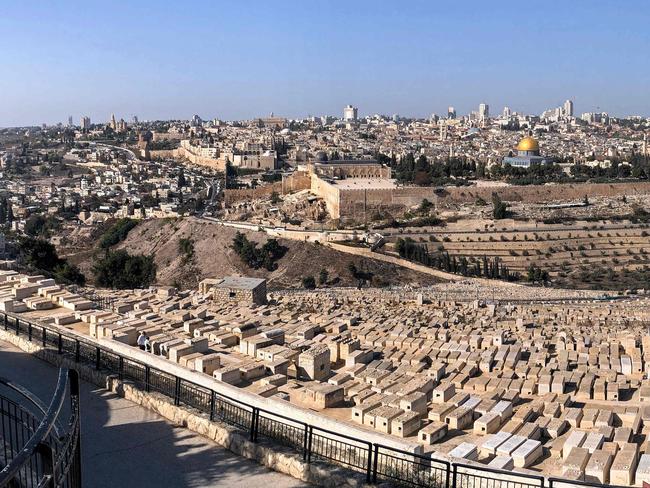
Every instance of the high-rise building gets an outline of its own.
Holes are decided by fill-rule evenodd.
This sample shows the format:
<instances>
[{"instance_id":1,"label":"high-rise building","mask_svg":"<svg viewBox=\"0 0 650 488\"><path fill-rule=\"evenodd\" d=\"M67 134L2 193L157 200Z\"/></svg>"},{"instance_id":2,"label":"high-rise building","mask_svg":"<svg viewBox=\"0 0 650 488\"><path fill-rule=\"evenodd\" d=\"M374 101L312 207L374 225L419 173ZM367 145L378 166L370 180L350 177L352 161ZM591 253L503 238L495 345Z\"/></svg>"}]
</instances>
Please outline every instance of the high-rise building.
<instances>
[{"instance_id":1,"label":"high-rise building","mask_svg":"<svg viewBox=\"0 0 650 488\"><path fill-rule=\"evenodd\" d=\"M564 103L563 107L563 111L565 116L572 117L574 113L574 109L573 102L570 100L566 100Z\"/></svg>"},{"instance_id":2,"label":"high-rise building","mask_svg":"<svg viewBox=\"0 0 650 488\"><path fill-rule=\"evenodd\" d=\"M203 122L200 116L199 116L195 114L192 117L190 124L193 127L198 127L202 126Z\"/></svg>"},{"instance_id":3,"label":"high-rise building","mask_svg":"<svg viewBox=\"0 0 650 488\"><path fill-rule=\"evenodd\" d=\"M73 118L71 114L68 118L68 127L72 127L73 125Z\"/></svg>"},{"instance_id":4,"label":"high-rise building","mask_svg":"<svg viewBox=\"0 0 650 488\"><path fill-rule=\"evenodd\" d=\"M455 119L456 117L456 111L454 107L453 106L449 106L448 109L447 119Z\"/></svg>"},{"instance_id":5,"label":"high-rise building","mask_svg":"<svg viewBox=\"0 0 650 488\"><path fill-rule=\"evenodd\" d=\"M111 113L110 126L113 130L115 130L117 129L117 124L114 112L112 115Z\"/></svg>"},{"instance_id":6,"label":"high-rise building","mask_svg":"<svg viewBox=\"0 0 650 488\"><path fill-rule=\"evenodd\" d=\"M482 102L479 106L479 119L483 121L489 118L489 105Z\"/></svg>"},{"instance_id":7,"label":"high-rise building","mask_svg":"<svg viewBox=\"0 0 650 488\"><path fill-rule=\"evenodd\" d=\"M137 115L133 115L133 116L132 120L133 124L138 124L139 121Z\"/></svg>"},{"instance_id":8,"label":"high-rise building","mask_svg":"<svg viewBox=\"0 0 650 488\"><path fill-rule=\"evenodd\" d=\"M504 118L508 118L511 117L512 113L511 109L509 107L505 106L503 110L503 116Z\"/></svg>"},{"instance_id":9,"label":"high-rise building","mask_svg":"<svg viewBox=\"0 0 650 488\"><path fill-rule=\"evenodd\" d=\"M81 121L80 126L82 130L89 130L91 123L90 118L87 116L83 116L82 118L81 116Z\"/></svg>"},{"instance_id":10,"label":"high-rise building","mask_svg":"<svg viewBox=\"0 0 650 488\"><path fill-rule=\"evenodd\" d=\"M358 108L351 105L348 105L344 108L343 113L343 120L346 121L356 121L358 117Z\"/></svg>"}]
</instances>

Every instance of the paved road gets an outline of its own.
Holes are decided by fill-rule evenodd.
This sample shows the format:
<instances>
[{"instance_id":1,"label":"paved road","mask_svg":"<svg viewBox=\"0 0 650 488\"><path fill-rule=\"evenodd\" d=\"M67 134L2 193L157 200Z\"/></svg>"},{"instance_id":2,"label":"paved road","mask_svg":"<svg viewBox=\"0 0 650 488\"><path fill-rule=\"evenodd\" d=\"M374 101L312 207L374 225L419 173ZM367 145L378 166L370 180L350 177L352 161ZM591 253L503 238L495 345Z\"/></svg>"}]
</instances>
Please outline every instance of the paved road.
<instances>
[{"instance_id":1,"label":"paved road","mask_svg":"<svg viewBox=\"0 0 650 488\"><path fill-rule=\"evenodd\" d=\"M304 483L287 476L269 470L255 463L235 455L212 442L185 429L174 427L159 416L120 397L84 382L81 393L83 477L85 487L136 487L140 488L183 487L271 487L276 488L308 486ZM7 343L0 341L0 376L6 377L28 388L48 404L55 385L57 369Z\"/></svg>"}]
</instances>

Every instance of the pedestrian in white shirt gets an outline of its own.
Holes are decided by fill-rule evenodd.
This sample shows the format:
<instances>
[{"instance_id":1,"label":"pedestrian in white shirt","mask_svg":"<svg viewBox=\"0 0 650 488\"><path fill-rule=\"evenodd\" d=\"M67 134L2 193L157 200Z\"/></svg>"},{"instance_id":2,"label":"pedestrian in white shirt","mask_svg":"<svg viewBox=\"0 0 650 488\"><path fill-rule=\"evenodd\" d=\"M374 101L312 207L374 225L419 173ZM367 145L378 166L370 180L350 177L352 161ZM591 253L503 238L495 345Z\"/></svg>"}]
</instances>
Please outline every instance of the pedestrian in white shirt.
<instances>
[{"instance_id":1,"label":"pedestrian in white shirt","mask_svg":"<svg viewBox=\"0 0 650 488\"><path fill-rule=\"evenodd\" d=\"M142 331L141 331L139 337L138 335L137 344L141 350L145 350L146 346L146 342L147 338L144 332Z\"/></svg>"}]
</instances>

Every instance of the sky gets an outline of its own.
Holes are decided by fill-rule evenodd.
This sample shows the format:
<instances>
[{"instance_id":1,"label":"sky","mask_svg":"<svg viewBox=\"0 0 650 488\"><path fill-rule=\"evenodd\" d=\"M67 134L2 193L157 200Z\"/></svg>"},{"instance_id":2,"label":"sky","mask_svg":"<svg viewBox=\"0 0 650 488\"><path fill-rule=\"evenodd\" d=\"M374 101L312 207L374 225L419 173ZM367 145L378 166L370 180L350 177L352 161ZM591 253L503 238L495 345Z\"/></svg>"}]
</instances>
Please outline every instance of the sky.
<instances>
[{"instance_id":1,"label":"sky","mask_svg":"<svg viewBox=\"0 0 650 488\"><path fill-rule=\"evenodd\" d=\"M141 120L200 117L227 120L246 119L273 114L294 118L323 114L340 115L345 104L357 105L360 115L380 113L419 117L445 113L450 104L461 114L477 109L480 102L489 103L491 113L500 113L505 105L516 111L533 114L559 105L566 99L574 100L576 112L605 111L614 115L650 115L650 0L443 1L284 0L221 0L55 1L0 1L0 127L65 122L70 114L78 125L81 115L89 115L94 123L108 120L111 113L128 121L136 114Z\"/></svg>"}]
</instances>

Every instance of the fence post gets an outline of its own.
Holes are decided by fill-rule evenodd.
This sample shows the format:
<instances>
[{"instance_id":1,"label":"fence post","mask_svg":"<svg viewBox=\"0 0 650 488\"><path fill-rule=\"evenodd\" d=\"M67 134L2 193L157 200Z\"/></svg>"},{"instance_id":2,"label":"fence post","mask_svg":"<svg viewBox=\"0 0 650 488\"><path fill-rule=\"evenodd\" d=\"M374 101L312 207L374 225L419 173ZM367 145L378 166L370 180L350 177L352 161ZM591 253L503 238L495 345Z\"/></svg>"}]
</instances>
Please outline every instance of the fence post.
<instances>
[{"instance_id":1,"label":"fence post","mask_svg":"<svg viewBox=\"0 0 650 488\"><path fill-rule=\"evenodd\" d=\"M8 317L6 313L4 313L4 329L7 330L8 330Z\"/></svg>"},{"instance_id":2,"label":"fence post","mask_svg":"<svg viewBox=\"0 0 650 488\"><path fill-rule=\"evenodd\" d=\"M43 325L42 330L42 347L45 348L46 348L47 331L45 327Z\"/></svg>"},{"instance_id":3,"label":"fence post","mask_svg":"<svg viewBox=\"0 0 650 488\"><path fill-rule=\"evenodd\" d=\"M60 332L58 335L58 354L62 354L62 335Z\"/></svg>"},{"instance_id":4,"label":"fence post","mask_svg":"<svg viewBox=\"0 0 650 488\"><path fill-rule=\"evenodd\" d=\"M118 356L118 377L120 380L124 380L123 379L124 359L122 355Z\"/></svg>"},{"instance_id":5,"label":"fence post","mask_svg":"<svg viewBox=\"0 0 650 488\"><path fill-rule=\"evenodd\" d=\"M378 468L379 450L379 446L378 444L374 444L374 456L372 456L372 460L373 464L372 463L372 483L376 483L377 481ZM371 481L370 479L367 479L368 483L370 483ZM370 457L370 452L369 454L369 459ZM368 462L370 463L370 458ZM370 473L368 473L369 477Z\"/></svg>"},{"instance_id":6,"label":"fence post","mask_svg":"<svg viewBox=\"0 0 650 488\"><path fill-rule=\"evenodd\" d=\"M214 419L215 398L215 393L212 389L211 391L210 404L210 408L209 417L210 421L213 421Z\"/></svg>"},{"instance_id":7,"label":"fence post","mask_svg":"<svg viewBox=\"0 0 650 488\"><path fill-rule=\"evenodd\" d=\"M309 426L308 440L307 455L307 463L311 463L312 452L313 432L313 426Z\"/></svg>"},{"instance_id":8,"label":"fence post","mask_svg":"<svg viewBox=\"0 0 650 488\"><path fill-rule=\"evenodd\" d=\"M309 425L305 423L304 422L303 447L303 461L307 460L308 453Z\"/></svg>"},{"instance_id":9,"label":"fence post","mask_svg":"<svg viewBox=\"0 0 650 488\"><path fill-rule=\"evenodd\" d=\"M20 322L18 318L16 318L14 319L15 323L16 331L16 336L19 336L19 332L20 332L19 328L19 324Z\"/></svg>"},{"instance_id":10,"label":"fence post","mask_svg":"<svg viewBox=\"0 0 650 488\"><path fill-rule=\"evenodd\" d=\"M30 322L28 322L28 339L30 343L32 340L32 323Z\"/></svg>"},{"instance_id":11,"label":"fence post","mask_svg":"<svg viewBox=\"0 0 650 488\"><path fill-rule=\"evenodd\" d=\"M452 487L456 487L457 485L457 466L454 464L452 464L453 473L452 480Z\"/></svg>"},{"instance_id":12,"label":"fence post","mask_svg":"<svg viewBox=\"0 0 650 488\"><path fill-rule=\"evenodd\" d=\"M258 412L258 410L256 407L252 407L251 417L250 432L250 441L252 442L256 442L256 424Z\"/></svg>"},{"instance_id":13,"label":"fence post","mask_svg":"<svg viewBox=\"0 0 650 488\"><path fill-rule=\"evenodd\" d=\"M148 392L150 391L150 367L149 365L145 365L145 391Z\"/></svg>"},{"instance_id":14,"label":"fence post","mask_svg":"<svg viewBox=\"0 0 650 488\"><path fill-rule=\"evenodd\" d=\"M180 403L180 399L181 381L180 377L176 376L175 386L174 399L174 405L179 407Z\"/></svg>"},{"instance_id":15,"label":"fence post","mask_svg":"<svg viewBox=\"0 0 650 488\"><path fill-rule=\"evenodd\" d=\"M95 365L95 369L98 370L100 369L101 354L101 350L99 346L97 346L96 349Z\"/></svg>"},{"instance_id":16,"label":"fence post","mask_svg":"<svg viewBox=\"0 0 650 488\"><path fill-rule=\"evenodd\" d=\"M446 478L445 487L450 488L451 488L450 482L450 478L451 472L450 474L451 468L451 464L449 463L447 463L446 468Z\"/></svg>"},{"instance_id":17,"label":"fence post","mask_svg":"<svg viewBox=\"0 0 650 488\"><path fill-rule=\"evenodd\" d=\"M77 362L77 364L80 360L80 342L77 338L75 341L75 362Z\"/></svg>"}]
</instances>

